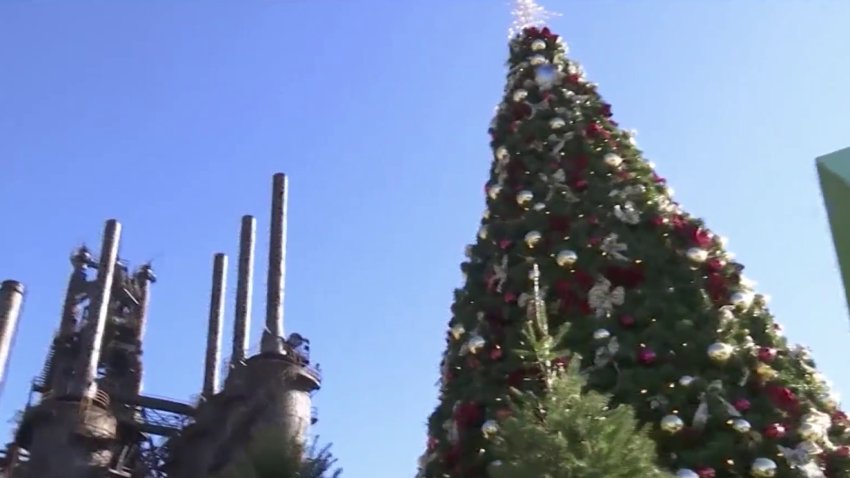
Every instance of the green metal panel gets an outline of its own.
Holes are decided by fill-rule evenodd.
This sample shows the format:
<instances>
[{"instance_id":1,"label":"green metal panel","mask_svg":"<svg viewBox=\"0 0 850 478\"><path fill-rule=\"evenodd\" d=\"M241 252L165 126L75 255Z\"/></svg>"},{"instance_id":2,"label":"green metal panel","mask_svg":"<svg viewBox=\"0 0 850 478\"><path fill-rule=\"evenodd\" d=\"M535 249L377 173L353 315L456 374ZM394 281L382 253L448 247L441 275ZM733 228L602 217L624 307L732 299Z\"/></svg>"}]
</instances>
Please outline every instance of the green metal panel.
<instances>
[{"instance_id":1,"label":"green metal panel","mask_svg":"<svg viewBox=\"0 0 850 478\"><path fill-rule=\"evenodd\" d=\"M850 307L850 147L842 150L816 158L817 169L835 248L844 285L846 299Z\"/></svg>"}]
</instances>

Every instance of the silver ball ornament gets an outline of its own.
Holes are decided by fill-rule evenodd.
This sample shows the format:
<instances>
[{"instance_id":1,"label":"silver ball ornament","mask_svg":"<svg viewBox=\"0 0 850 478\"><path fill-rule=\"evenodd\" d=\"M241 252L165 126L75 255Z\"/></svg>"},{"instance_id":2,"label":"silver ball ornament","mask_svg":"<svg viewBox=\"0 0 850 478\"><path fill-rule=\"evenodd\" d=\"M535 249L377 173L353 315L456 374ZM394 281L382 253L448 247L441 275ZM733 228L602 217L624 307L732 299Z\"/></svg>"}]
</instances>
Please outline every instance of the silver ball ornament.
<instances>
[{"instance_id":1,"label":"silver ball ornament","mask_svg":"<svg viewBox=\"0 0 850 478\"><path fill-rule=\"evenodd\" d=\"M473 252L473 246L471 245L466 245L464 251L465 257L470 258L472 258Z\"/></svg>"},{"instance_id":2,"label":"silver ball ornament","mask_svg":"<svg viewBox=\"0 0 850 478\"><path fill-rule=\"evenodd\" d=\"M509 153L506 147L504 146L499 146L495 151L495 155L497 160L502 161L509 159Z\"/></svg>"},{"instance_id":3,"label":"silver ball ornament","mask_svg":"<svg viewBox=\"0 0 850 478\"><path fill-rule=\"evenodd\" d=\"M707 352L709 357L715 362L719 363L723 363L729 360L732 356L734 351L734 347L728 344L719 342L713 344L709 346Z\"/></svg>"},{"instance_id":4,"label":"silver ball ornament","mask_svg":"<svg viewBox=\"0 0 850 478\"><path fill-rule=\"evenodd\" d=\"M698 473L692 470L688 469L678 469L675 475L676 478L700 478Z\"/></svg>"},{"instance_id":5,"label":"silver ball ornament","mask_svg":"<svg viewBox=\"0 0 850 478\"><path fill-rule=\"evenodd\" d=\"M534 82L543 90L551 89L557 82L560 76L557 68L550 64L545 64L537 67L535 70L535 78Z\"/></svg>"},{"instance_id":6,"label":"silver ball ornament","mask_svg":"<svg viewBox=\"0 0 850 478\"><path fill-rule=\"evenodd\" d=\"M688 258L692 261L696 263L701 263L705 261L708 257L708 251L696 247L692 247L687 250L686 254Z\"/></svg>"},{"instance_id":7,"label":"silver ball ornament","mask_svg":"<svg viewBox=\"0 0 850 478\"><path fill-rule=\"evenodd\" d=\"M620 156L614 153L605 154L603 159L606 164L611 167L618 167L622 164L623 160Z\"/></svg>"},{"instance_id":8,"label":"silver ball ornament","mask_svg":"<svg viewBox=\"0 0 850 478\"><path fill-rule=\"evenodd\" d=\"M483 239L487 239L488 235L488 230L486 225L482 225L479 229L478 233L478 237L483 240Z\"/></svg>"},{"instance_id":9,"label":"silver ball ornament","mask_svg":"<svg viewBox=\"0 0 850 478\"><path fill-rule=\"evenodd\" d=\"M604 329L597 329L593 334L593 338L597 340L603 340L608 338L612 335L611 334L608 330Z\"/></svg>"},{"instance_id":10,"label":"silver ball ornament","mask_svg":"<svg viewBox=\"0 0 850 478\"><path fill-rule=\"evenodd\" d=\"M684 422L679 416L670 414L672 415L667 415L661 419L660 426L662 430L668 433L673 434L678 432L682 430L684 426Z\"/></svg>"},{"instance_id":11,"label":"silver ball ornament","mask_svg":"<svg viewBox=\"0 0 850 478\"><path fill-rule=\"evenodd\" d=\"M549 62L544 55L537 54L532 56L529 59L529 63L533 66L537 66L545 64Z\"/></svg>"},{"instance_id":12,"label":"silver ball ornament","mask_svg":"<svg viewBox=\"0 0 850 478\"><path fill-rule=\"evenodd\" d=\"M679 378L678 382L679 384L686 387L692 385L695 380L695 377L688 375L686 375Z\"/></svg>"},{"instance_id":13,"label":"silver ball ornament","mask_svg":"<svg viewBox=\"0 0 850 478\"><path fill-rule=\"evenodd\" d=\"M569 267L573 265L577 261L578 257L576 252L571 250L560 250L556 256L556 261L559 266L564 267Z\"/></svg>"},{"instance_id":14,"label":"silver ball ornament","mask_svg":"<svg viewBox=\"0 0 850 478\"><path fill-rule=\"evenodd\" d=\"M542 238L542 234L537 231L530 231L525 235L524 240L527 246L532 248L540 242Z\"/></svg>"},{"instance_id":15,"label":"silver ball ornament","mask_svg":"<svg viewBox=\"0 0 850 478\"><path fill-rule=\"evenodd\" d=\"M541 39L535 39L532 43L530 48L534 51L538 51L545 50L547 47L546 41Z\"/></svg>"},{"instance_id":16,"label":"silver ball ornament","mask_svg":"<svg viewBox=\"0 0 850 478\"><path fill-rule=\"evenodd\" d=\"M528 91L524 89L519 89L515 91L514 92L512 96L512 97L515 102L520 102L525 100L528 96Z\"/></svg>"},{"instance_id":17,"label":"silver ball ornament","mask_svg":"<svg viewBox=\"0 0 850 478\"><path fill-rule=\"evenodd\" d=\"M733 293L730 297L731 304L739 308L748 308L752 304L754 297L752 293L740 291Z\"/></svg>"},{"instance_id":18,"label":"silver ball ornament","mask_svg":"<svg viewBox=\"0 0 850 478\"><path fill-rule=\"evenodd\" d=\"M734 430L739 433L746 433L750 431L752 427L750 423L746 420L742 418L733 419L731 425Z\"/></svg>"},{"instance_id":19,"label":"silver ball ornament","mask_svg":"<svg viewBox=\"0 0 850 478\"><path fill-rule=\"evenodd\" d=\"M518 192L516 199L517 203L522 206L528 206L534 198L534 194L531 191L525 190Z\"/></svg>"},{"instance_id":20,"label":"silver ball ornament","mask_svg":"<svg viewBox=\"0 0 850 478\"><path fill-rule=\"evenodd\" d=\"M750 472L753 477L758 478L770 478L775 476L777 471L777 465L773 460L762 457L754 460L751 466Z\"/></svg>"},{"instance_id":21,"label":"silver ball ornament","mask_svg":"<svg viewBox=\"0 0 850 478\"><path fill-rule=\"evenodd\" d=\"M558 117L557 117L550 119L549 125L551 129L560 129L566 126L566 121L562 118Z\"/></svg>"},{"instance_id":22,"label":"silver ball ornament","mask_svg":"<svg viewBox=\"0 0 850 478\"><path fill-rule=\"evenodd\" d=\"M541 211L545 210L546 206L545 203L540 202L535 204L534 203L533 210L537 211Z\"/></svg>"},{"instance_id":23,"label":"silver ball ornament","mask_svg":"<svg viewBox=\"0 0 850 478\"><path fill-rule=\"evenodd\" d=\"M485 438L491 438L497 434L499 430L498 423L494 420L491 419L484 422L481 428L482 433Z\"/></svg>"}]
</instances>

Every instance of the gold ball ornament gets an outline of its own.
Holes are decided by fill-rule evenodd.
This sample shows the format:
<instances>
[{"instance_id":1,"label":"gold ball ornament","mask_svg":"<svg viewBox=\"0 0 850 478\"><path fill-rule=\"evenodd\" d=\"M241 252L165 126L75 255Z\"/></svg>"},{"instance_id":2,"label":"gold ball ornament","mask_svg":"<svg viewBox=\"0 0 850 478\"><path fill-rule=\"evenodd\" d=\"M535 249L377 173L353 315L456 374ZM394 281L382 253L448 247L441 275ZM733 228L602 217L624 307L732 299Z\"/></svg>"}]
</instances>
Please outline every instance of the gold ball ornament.
<instances>
[{"instance_id":1,"label":"gold ball ornament","mask_svg":"<svg viewBox=\"0 0 850 478\"><path fill-rule=\"evenodd\" d=\"M678 478L700 478L699 474L694 471L690 469L680 469L676 471L675 477Z\"/></svg>"},{"instance_id":2,"label":"gold ball ornament","mask_svg":"<svg viewBox=\"0 0 850 478\"><path fill-rule=\"evenodd\" d=\"M746 433L750 431L752 427L750 423L746 420L741 418L737 418L732 420L731 426L736 432L741 433Z\"/></svg>"},{"instance_id":3,"label":"gold ball ornament","mask_svg":"<svg viewBox=\"0 0 850 478\"><path fill-rule=\"evenodd\" d=\"M560 129L566 126L566 121L562 118L558 117L557 117L550 119L549 125L551 129Z\"/></svg>"},{"instance_id":4,"label":"gold ball ornament","mask_svg":"<svg viewBox=\"0 0 850 478\"><path fill-rule=\"evenodd\" d=\"M488 230L486 225L482 225L479 229L478 233L478 237L483 240L488 238Z\"/></svg>"},{"instance_id":5,"label":"gold ball ornament","mask_svg":"<svg viewBox=\"0 0 850 478\"><path fill-rule=\"evenodd\" d=\"M679 384L686 387L692 385L695 380L695 377L688 375L686 375L679 378L678 382Z\"/></svg>"},{"instance_id":6,"label":"gold ball ornament","mask_svg":"<svg viewBox=\"0 0 850 478\"><path fill-rule=\"evenodd\" d=\"M755 478L770 478L776 476L777 470L777 465L773 460L762 457L754 460L751 466L750 474Z\"/></svg>"},{"instance_id":7,"label":"gold ball ornament","mask_svg":"<svg viewBox=\"0 0 850 478\"><path fill-rule=\"evenodd\" d=\"M494 184L489 187L488 186L487 193L491 200L492 198L494 201L498 197L502 190L502 186L498 184Z\"/></svg>"},{"instance_id":8,"label":"gold ball ornament","mask_svg":"<svg viewBox=\"0 0 850 478\"><path fill-rule=\"evenodd\" d=\"M548 63L548 61L545 56L538 54L534 55L529 58L529 63L533 66L537 66L542 65Z\"/></svg>"},{"instance_id":9,"label":"gold ball ornament","mask_svg":"<svg viewBox=\"0 0 850 478\"><path fill-rule=\"evenodd\" d=\"M482 433L485 438L492 438L498 433L499 429L498 423L494 420L491 419L484 422L481 428Z\"/></svg>"},{"instance_id":10,"label":"gold ball ornament","mask_svg":"<svg viewBox=\"0 0 850 478\"><path fill-rule=\"evenodd\" d=\"M513 93L512 98L515 102L520 102L525 100L528 96L528 91L524 89L518 89Z\"/></svg>"},{"instance_id":11,"label":"gold ball ornament","mask_svg":"<svg viewBox=\"0 0 850 478\"><path fill-rule=\"evenodd\" d=\"M504 146L499 146L495 151L495 155L497 160L502 161L509 159L509 153L506 147Z\"/></svg>"},{"instance_id":12,"label":"gold ball ornament","mask_svg":"<svg viewBox=\"0 0 850 478\"><path fill-rule=\"evenodd\" d=\"M623 158L615 153L606 153L603 159L606 164L611 167L619 167L623 162Z\"/></svg>"},{"instance_id":13,"label":"gold ball ornament","mask_svg":"<svg viewBox=\"0 0 850 478\"><path fill-rule=\"evenodd\" d=\"M530 231L525 235L524 240L527 246L532 248L536 246L542 239L542 234L538 231Z\"/></svg>"},{"instance_id":14,"label":"gold ball ornament","mask_svg":"<svg viewBox=\"0 0 850 478\"><path fill-rule=\"evenodd\" d=\"M541 39L535 39L532 43L530 48L534 51L541 51L546 49L547 47L546 41Z\"/></svg>"},{"instance_id":15,"label":"gold ball ornament","mask_svg":"<svg viewBox=\"0 0 850 478\"><path fill-rule=\"evenodd\" d=\"M823 428L814 424L814 423L804 421L798 429L799 436L805 440L815 440L819 438L823 433Z\"/></svg>"},{"instance_id":16,"label":"gold ball ornament","mask_svg":"<svg viewBox=\"0 0 850 478\"><path fill-rule=\"evenodd\" d=\"M593 334L593 338L597 340L603 340L608 338L612 335L611 334L608 330L604 329L597 329Z\"/></svg>"},{"instance_id":17,"label":"gold ball ornament","mask_svg":"<svg viewBox=\"0 0 850 478\"><path fill-rule=\"evenodd\" d=\"M524 190L517 193L516 199L517 203L522 206L526 206L530 204L534 198L534 194L530 191Z\"/></svg>"},{"instance_id":18,"label":"gold ball ornament","mask_svg":"<svg viewBox=\"0 0 850 478\"><path fill-rule=\"evenodd\" d=\"M734 347L728 344L719 342L713 344L709 346L707 351L708 355L714 362L719 363L724 363L729 360L732 356L734 351Z\"/></svg>"},{"instance_id":19,"label":"gold ball ornament","mask_svg":"<svg viewBox=\"0 0 850 478\"><path fill-rule=\"evenodd\" d=\"M693 262L697 263L701 263L706 261L708 257L708 251L695 247L691 247L686 252L686 257Z\"/></svg>"},{"instance_id":20,"label":"gold ball ornament","mask_svg":"<svg viewBox=\"0 0 850 478\"><path fill-rule=\"evenodd\" d=\"M680 417L676 415L667 415L661 419L660 426L662 430L668 433L673 434L678 432L682 430L684 426L684 423Z\"/></svg>"},{"instance_id":21,"label":"gold ball ornament","mask_svg":"<svg viewBox=\"0 0 850 478\"><path fill-rule=\"evenodd\" d=\"M765 381L770 380L774 378L778 375L778 372L772 368L768 364L760 363L755 370L756 375L762 380Z\"/></svg>"},{"instance_id":22,"label":"gold ball ornament","mask_svg":"<svg viewBox=\"0 0 850 478\"><path fill-rule=\"evenodd\" d=\"M459 339L465 332L465 330L464 326L460 324L455 324L457 325L452 326L450 330L450 332L452 336L455 340Z\"/></svg>"},{"instance_id":23,"label":"gold ball ornament","mask_svg":"<svg viewBox=\"0 0 850 478\"><path fill-rule=\"evenodd\" d=\"M569 267L576 263L578 257L576 252L571 250L560 250L556 256L556 261L559 266L564 267Z\"/></svg>"}]
</instances>

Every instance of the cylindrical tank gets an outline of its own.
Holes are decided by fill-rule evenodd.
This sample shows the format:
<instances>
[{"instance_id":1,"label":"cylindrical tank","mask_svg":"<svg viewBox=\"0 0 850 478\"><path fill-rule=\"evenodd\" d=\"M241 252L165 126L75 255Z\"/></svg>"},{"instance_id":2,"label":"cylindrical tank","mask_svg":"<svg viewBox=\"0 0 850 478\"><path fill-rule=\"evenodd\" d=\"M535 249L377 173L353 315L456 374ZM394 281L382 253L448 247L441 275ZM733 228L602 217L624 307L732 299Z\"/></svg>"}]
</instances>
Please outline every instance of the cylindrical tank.
<instances>
[{"instance_id":1,"label":"cylindrical tank","mask_svg":"<svg viewBox=\"0 0 850 478\"><path fill-rule=\"evenodd\" d=\"M11 351L16 333L22 307L24 292L24 286L19 282L11 280L7 280L0 284L0 393L3 390Z\"/></svg>"}]
</instances>

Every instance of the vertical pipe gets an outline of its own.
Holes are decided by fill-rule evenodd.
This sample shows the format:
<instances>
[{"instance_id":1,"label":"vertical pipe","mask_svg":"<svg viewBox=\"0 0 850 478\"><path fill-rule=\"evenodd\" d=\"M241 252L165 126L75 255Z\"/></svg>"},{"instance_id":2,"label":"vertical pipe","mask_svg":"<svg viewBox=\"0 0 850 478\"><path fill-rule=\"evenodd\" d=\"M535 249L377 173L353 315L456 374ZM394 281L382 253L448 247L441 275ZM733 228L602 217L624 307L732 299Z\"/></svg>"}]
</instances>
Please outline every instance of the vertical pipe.
<instances>
[{"instance_id":1,"label":"vertical pipe","mask_svg":"<svg viewBox=\"0 0 850 478\"><path fill-rule=\"evenodd\" d=\"M87 317L82 333L79 356L76 363L73 383L70 392L71 396L83 398L94 398L97 391L96 379L102 346L102 341L106 324L120 239L121 227L117 220L111 219L106 222L103 236L97 276L94 289L91 296Z\"/></svg>"},{"instance_id":2,"label":"vertical pipe","mask_svg":"<svg viewBox=\"0 0 850 478\"><path fill-rule=\"evenodd\" d=\"M285 277L286 222L287 204L287 176L282 173L276 173L273 179L273 196L272 200L267 287L266 320L261 342L261 352L266 353L282 353L281 339L284 333L284 320L283 309Z\"/></svg>"},{"instance_id":3,"label":"vertical pipe","mask_svg":"<svg viewBox=\"0 0 850 478\"><path fill-rule=\"evenodd\" d=\"M208 331L202 394L205 398L209 398L217 392L219 385L219 367L221 343L221 335L223 322L227 260L226 254L218 253L214 257L213 273L209 315Z\"/></svg>"},{"instance_id":4,"label":"vertical pipe","mask_svg":"<svg viewBox=\"0 0 850 478\"><path fill-rule=\"evenodd\" d=\"M150 300L150 296L151 284L156 281L156 277L150 265L146 264L139 268L135 274L135 280L138 286L139 297L137 297L139 304L136 314L136 339L138 348L137 363L137 373L134 379L135 394L140 395L142 391L143 381L144 376L141 357L143 348L143 342L146 329L147 316Z\"/></svg>"},{"instance_id":5,"label":"vertical pipe","mask_svg":"<svg viewBox=\"0 0 850 478\"><path fill-rule=\"evenodd\" d=\"M16 333L22 305L24 292L24 286L19 282L11 280L7 280L0 284L0 391L3 391L11 351Z\"/></svg>"},{"instance_id":6,"label":"vertical pipe","mask_svg":"<svg viewBox=\"0 0 850 478\"><path fill-rule=\"evenodd\" d=\"M240 245L238 271L233 339L233 347L231 357L231 367L245 360L246 351L249 345L249 335L251 316L251 300L252 296L255 240L256 222L254 216L244 215L241 222Z\"/></svg>"}]
</instances>

